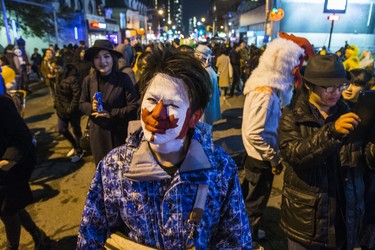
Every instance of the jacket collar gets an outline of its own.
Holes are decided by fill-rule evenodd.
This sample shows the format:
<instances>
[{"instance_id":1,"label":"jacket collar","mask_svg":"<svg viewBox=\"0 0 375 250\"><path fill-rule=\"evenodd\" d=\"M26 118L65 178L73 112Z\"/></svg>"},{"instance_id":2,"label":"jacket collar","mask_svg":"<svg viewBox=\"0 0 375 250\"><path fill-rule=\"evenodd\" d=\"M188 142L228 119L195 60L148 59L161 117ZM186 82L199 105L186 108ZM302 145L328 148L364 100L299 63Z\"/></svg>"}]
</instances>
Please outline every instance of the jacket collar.
<instances>
[{"instance_id":1,"label":"jacket collar","mask_svg":"<svg viewBox=\"0 0 375 250\"><path fill-rule=\"evenodd\" d=\"M102 94L103 96L103 101L106 101L109 97L114 87L113 83L117 82L116 74L113 72L111 72L110 77L108 81L104 86L104 89ZM91 77L90 84L90 89L92 89L94 93L97 92L98 92L98 82L97 80L99 76L97 71L94 74L89 77Z\"/></svg>"},{"instance_id":2,"label":"jacket collar","mask_svg":"<svg viewBox=\"0 0 375 250\"><path fill-rule=\"evenodd\" d=\"M154 180L163 180L171 178L159 165L153 156L151 152L147 141L143 140L142 141L138 149L134 152L132 160L130 164L129 171L124 174L125 177L131 180L137 181ZM193 138L191 141L187 154L178 171L184 180L197 182L204 183L207 181L207 175L203 173L203 176L197 175L197 173L207 170L211 169L211 165L203 148L201 144L197 140ZM190 174L195 173L193 178Z\"/></svg>"},{"instance_id":3,"label":"jacket collar","mask_svg":"<svg viewBox=\"0 0 375 250\"><path fill-rule=\"evenodd\" d=\"M324 120L322 116L316 107L309 102L308 97L308 92L302 89L296 95L290 106L292 110L295 117L295 120L297 123L312 122L322 125L324 124ZM333 108L332 116L330 116L329 120L335 120L338 118L337 116L347 112L349 112L349 108L347 104L341 99L337 103Z\"/></svg>"}]
</instances>

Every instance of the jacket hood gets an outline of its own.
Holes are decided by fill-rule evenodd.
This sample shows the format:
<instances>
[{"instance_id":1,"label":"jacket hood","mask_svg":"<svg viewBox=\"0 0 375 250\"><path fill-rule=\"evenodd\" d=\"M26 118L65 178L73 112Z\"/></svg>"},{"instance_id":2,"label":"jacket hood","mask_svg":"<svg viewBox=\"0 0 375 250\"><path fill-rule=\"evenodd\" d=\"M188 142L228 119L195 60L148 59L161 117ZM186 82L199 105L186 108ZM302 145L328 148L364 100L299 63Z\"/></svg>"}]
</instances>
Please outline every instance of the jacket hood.
<instances>
[{"instance_id":1,"label":"jacket hood","mask_svg":"<svg viewBox=\"0 0 375 250\"><path fill-rule=\"evenodd\" d=\"M246 83L244 91L245 95L255 88L262 86L269 86L281 90L288 90L294 83L295 76L293 72L294 68L300 64L300 60L304 55L304 49L303 49L293 42L282 38L277 38L271 42L260 58L258 66L252 73Z\"/></svg>"}]
</instances>

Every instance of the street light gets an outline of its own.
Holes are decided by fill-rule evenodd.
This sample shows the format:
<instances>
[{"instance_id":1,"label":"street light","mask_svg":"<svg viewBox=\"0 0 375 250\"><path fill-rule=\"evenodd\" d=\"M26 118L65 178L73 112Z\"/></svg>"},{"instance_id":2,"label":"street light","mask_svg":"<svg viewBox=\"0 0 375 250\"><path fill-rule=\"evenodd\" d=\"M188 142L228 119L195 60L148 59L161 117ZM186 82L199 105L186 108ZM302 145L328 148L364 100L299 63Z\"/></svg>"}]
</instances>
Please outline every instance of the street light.
<instances>
[{"instance_id":1,"label":"street light","mask_svg":"<svg viewBox=\"0 0 375 250\"><path fill-rule=\"evenodd\" d=\"M158 35L160 38L161 32L161 17L163 17L164 11L163 9L160 9L156 12L159 14L158 19Z\"/></svg>"},{"instance_id":2,"label":"street light","mask_svg":"<svg viewBox=\"0 0 375 250\"><path fill-rule=\"evenodd\" d=\"M201 19L202 24L203 23L207 20L203 17Z\"/></svg>"}]
</instances>

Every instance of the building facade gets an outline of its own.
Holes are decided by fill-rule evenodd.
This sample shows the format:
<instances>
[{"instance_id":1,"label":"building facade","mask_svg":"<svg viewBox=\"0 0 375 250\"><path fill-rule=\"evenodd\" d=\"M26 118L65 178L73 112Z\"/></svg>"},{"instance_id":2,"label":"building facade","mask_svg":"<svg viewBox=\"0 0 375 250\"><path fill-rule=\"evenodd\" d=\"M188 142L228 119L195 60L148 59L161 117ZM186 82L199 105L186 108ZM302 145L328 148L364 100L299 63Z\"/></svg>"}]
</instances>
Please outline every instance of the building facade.
<instances>
[{"instance_id":1,"label":"building facade","mask_svg":"<svg viewBox=\"0 0 375 250\"><path fill-rule=\"evenodd\" d=\"M375 9L373 0L347 0L347 7L345 13L335 14L336 18L338 15L340 20L334 21L331 34L331 29L332 21L328 20L328 16L333 14L323 12L325 0L243 0L236 7L235 11L228 12L228 6L220 5L220 0L212 1L210 13L211 13L211 22L216 25L216 31L218 31L218 25L223 26L227 37L237 41L242 40L246 40L248 44L254 44L258 46L268 42L277 37L277 33L281 31L292 33L297 36L305 37L317 48L330 45L330 51L334 52L344 45L346 40L350 44L354 44L358 46L361 51L368 49L375 52ZM269 14L273 7L280 8L284 11L284 18L280 21L270 21ZM218 6L225 9L218 10Z\"/></svg>"}]
</instances>

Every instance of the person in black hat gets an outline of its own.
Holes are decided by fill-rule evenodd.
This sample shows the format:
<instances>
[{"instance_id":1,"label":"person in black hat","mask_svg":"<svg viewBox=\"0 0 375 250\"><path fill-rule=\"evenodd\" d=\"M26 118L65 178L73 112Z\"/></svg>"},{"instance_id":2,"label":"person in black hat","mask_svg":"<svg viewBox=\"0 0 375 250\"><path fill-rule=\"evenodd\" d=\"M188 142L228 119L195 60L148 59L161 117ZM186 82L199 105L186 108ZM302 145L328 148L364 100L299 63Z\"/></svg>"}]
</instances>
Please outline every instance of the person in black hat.
<instances>
[{"instance_id":1,"label":"person in black hat","mask_svg":"<svg viewBox=\"0 0 375 250\"><path fill-rule=\"evenodd\" d=\"M301 68L300 73L305 82L289 106L285 107L279 124L279 147L285 168L281 210L281 228L286 232L288 239L288 249L339 249L347 244L346 217L349 213L345 209L345 187L341 173L340 152L345 139L357 126L360 121L359 116L350 111L348 107L341 98L341 93L351 81L352 75L345 70L341 60L337 55L315 55L310 58L306 66Z\"/></svg>"},{"instance_id":2,"label":"person in black hat","mask_svg":"<svg viewBox=\"0 0 375 250\"><path fill-rule=\"evenodd\" d=\"M93 46L86 51L84 56L85 60L93 62L94 73L86 77L83 82L82 91L79 107L82 112L89 117L91 123L89 129L91 150L96 164L112 149L120 145L124 144L127 134L128 121L137 119L138 102L138 94L131 80L127 74L118 71L117 60L123 54L113 49L112 43L108 40L96 40ZM102 96L103 111L98 113L98 102L94 97L96 92L101 92Z\"/></svg>"}]
</instances>

